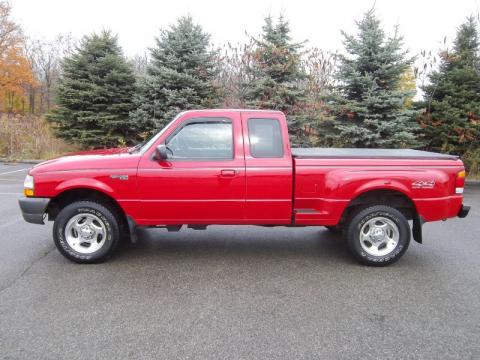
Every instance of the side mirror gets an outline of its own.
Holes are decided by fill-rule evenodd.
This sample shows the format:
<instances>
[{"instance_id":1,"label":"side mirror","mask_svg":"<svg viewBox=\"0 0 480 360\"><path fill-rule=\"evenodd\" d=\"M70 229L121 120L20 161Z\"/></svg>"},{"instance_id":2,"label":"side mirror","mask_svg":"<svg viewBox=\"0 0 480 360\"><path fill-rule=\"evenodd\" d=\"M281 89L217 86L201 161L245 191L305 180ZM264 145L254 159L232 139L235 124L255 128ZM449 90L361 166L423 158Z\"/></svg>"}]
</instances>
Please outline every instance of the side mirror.
<instances>
[{"instance_id":1,"label":"side mirror","mask_svg":"<svg viewBox=\"0 0 480 360\"><path fill-rule=\"evenodd\" d=\"M165 145L162 144L157 146L154 156L154 159L157 160L162 161L167 159L168 157L167 149Z\"/></svg>"}]
</instances>

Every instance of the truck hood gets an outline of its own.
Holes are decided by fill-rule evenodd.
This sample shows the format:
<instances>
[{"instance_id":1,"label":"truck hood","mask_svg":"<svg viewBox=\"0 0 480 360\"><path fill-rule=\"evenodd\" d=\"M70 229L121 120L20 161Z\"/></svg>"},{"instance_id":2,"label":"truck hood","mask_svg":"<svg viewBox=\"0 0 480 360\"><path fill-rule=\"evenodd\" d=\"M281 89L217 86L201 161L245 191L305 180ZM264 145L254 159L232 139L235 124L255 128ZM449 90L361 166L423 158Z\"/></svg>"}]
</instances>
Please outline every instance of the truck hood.
<instances>
[{"instance_id":1,"label":"truck hood","mask_svg":"<svg viewBox=\"0 0 480 360\"><path fill-rule=\"evenodd\" d=\"M61 157L71 156L75 156L96 155L108 155L117 154L128 153L128 152L130 148L126 147L127 148L118 148L100 149L92 150L80 151L66 154Z\"/></svg>"},{"instance_id":2,"label":"truck hood","mask_svg":"<svg viewBox=\"0 0 480 360\"><path fill-rule=\"evenodd\" d=\"M105 149L82 151L68 154L40 163L34 166L30 172L31 174L38 173L60 171L69 171L93 169L120 169L136 168L141 155L138 153L129 153L129 148L114 148L110 149Z\"/></svg>"}]
</instances>

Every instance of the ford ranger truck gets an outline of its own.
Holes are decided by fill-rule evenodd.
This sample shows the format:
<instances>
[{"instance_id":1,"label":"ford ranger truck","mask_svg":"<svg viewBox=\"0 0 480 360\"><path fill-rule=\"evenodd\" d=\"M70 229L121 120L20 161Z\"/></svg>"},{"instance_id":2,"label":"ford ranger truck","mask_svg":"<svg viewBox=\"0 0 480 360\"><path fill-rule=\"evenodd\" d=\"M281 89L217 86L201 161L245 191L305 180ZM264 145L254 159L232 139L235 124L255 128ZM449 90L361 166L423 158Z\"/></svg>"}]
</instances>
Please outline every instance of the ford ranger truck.
<instances>
[{"instance_id":1,"label":"ford ranger truck","mask_svg":"<svg viewBox=\"0 0 480 360\"><path fill-rule=\"evenodd\" d=\"M38 164L29 171L24 184L24 196L18 201L26 222L43 224L45 219L54 221L53 238L58 250L70 260L81 263L99 262L110 257L123 237L136 240L136 227L163 227L176 232L184 225L194 229L204 229L209 225L310 226L324 226L333 231L343 232L349 250L358 261L367 265L381 266L394 263L406 252L412 235L415 241L422 243L422 223L467 216L470 207L463 205L465 171L462 161L456 156L405 149L351 149L291 148L285 115L278 111L240 110L198 110L182 112L163 129L143 144L130 148L98 150L75 153Z\"/></svg>"}]
</instances>

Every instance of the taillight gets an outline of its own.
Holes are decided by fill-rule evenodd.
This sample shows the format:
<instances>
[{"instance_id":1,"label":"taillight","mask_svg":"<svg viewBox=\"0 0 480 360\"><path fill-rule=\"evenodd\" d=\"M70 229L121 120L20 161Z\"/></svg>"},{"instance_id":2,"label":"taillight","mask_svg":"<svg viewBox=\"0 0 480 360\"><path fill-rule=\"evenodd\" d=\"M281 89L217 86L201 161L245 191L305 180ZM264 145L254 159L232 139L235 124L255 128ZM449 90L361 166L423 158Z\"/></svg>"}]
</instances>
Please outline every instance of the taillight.
<instances>
[{"instance_id":1,"label":"taillight","mask_svg":"<svg viewBox=\"0 0 480 360\"><path fill-rule=\"evenodd\" d=\"M458 194L462 194L464 190L465 181L465 177L466 173L465 170L463 170L457 173L455 188L455 193Z\"/></svg>"}]
</instances>

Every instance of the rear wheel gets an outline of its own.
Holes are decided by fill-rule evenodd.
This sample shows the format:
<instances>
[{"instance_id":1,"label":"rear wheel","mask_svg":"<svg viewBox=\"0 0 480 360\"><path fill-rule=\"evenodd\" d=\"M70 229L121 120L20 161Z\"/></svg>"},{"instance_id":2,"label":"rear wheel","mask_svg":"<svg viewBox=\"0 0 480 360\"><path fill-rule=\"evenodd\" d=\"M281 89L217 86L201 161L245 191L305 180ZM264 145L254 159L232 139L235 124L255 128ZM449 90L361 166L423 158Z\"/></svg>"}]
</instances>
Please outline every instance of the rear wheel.
<instances>
[{"instance_id":1,"label":"rear wheel","mask_svg":"<svg viewBox=\"0 0 480 360\"><path fill-rule=\"evenodd\" d=\"M119 221L116 216L114 211L103 205L95 202L87 201L77 201L65 207L60 211L55 220L53 230L53 235L55 244L59 251L67 258L72 261L80 263L91 263L103 261L107 259L111 256L118 244L120 237L120 232Z\"/></svg>"},{"instance_id":2,"label":"rear wheel","mask_svg":"<svg viewBox=\"0 0 480 360\"><path fill-rule=\"evenodd\" d=\"M394 263L404 254L408 247L410 240L410 228L407 220L403 214L394 208L382 205L377 205L363 209L352 216L347 226L347 242L349 249L356 259L363 264L374 266L385 266Z\"/></svg>"}]
</instances>

